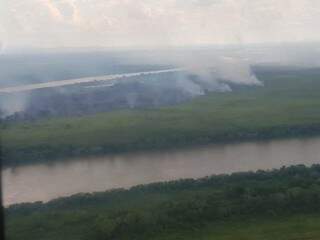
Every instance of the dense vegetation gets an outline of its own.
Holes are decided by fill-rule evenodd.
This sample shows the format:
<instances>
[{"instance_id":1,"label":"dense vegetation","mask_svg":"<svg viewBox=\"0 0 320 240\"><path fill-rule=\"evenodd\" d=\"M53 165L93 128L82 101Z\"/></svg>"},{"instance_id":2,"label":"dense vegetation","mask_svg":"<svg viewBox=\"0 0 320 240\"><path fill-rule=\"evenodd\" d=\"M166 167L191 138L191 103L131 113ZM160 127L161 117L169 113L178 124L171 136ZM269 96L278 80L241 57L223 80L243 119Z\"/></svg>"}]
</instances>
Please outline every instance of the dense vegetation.
<instances>
[{"instance_id":1,"label":"dense vegetation","mask_svg":"<svg viewBox=\"0 0 320 240\"><path fill-rule=\"evenodd\" d=\"M118 189L106 192L87 194L78 194L70 197L57 199L47 203L28 203L10 206L6 210L6 233L9 240L63 239L89 239L93 240L124 239L225 239L233 240L247 239L306 239L315 240L320 238L320 165L314 165L310 167L299 166L284 167L278 170L237 173L229 175L218 175L196 180L190 179L134 187L129 190Z\"/></svg>"},{"instance_id":2,"label":"dense vegetation","mask_svg":"<svg viewBox=\"0 0 320 240\"><path fill-rule=\"evenodd\" d=\"M171 147L179 147L194 144L202 144L212 142L299 136L320 134L320 69L294 70L268 70L256 69L258 78L264 83L264 87L243 87L235 86L233 92L227 93L212 93L181 105L154 109L117 111L88 116L79 117L59 118L14 124L4 124L0 131L3 141L4 165L25 164L38 161L49 161L67 157L101 154L146 149L155 149Z\"/></svg>"}]
</instances>

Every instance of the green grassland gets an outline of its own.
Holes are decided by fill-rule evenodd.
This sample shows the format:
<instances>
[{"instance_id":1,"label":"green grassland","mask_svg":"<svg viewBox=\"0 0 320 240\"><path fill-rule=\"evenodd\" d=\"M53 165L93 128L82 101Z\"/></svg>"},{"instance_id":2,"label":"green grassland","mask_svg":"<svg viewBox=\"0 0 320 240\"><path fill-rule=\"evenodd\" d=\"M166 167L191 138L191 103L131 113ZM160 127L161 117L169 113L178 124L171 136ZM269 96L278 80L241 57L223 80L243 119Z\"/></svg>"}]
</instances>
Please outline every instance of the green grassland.
<instances>
[{"instance_id":1,"label":"green grassland","mask_svg":"<svg viewBox=\"0 0 320 240\"><path fill-rule=\"evenodd\" d=\"M55 240L107 240L111 239L124 240L168 240L179 239L187 240L191 239L214 240L316 240L320 239L320 164L309 167L298 165L270 171L264 171L237 173L229 175L218 175L196 180L189 179L138 186L125 190L121 189L87 194L79 194L65 198L61 198L45 203L38 202L13 205L5 209L6 235L8 240Z\"/></svg>"},{"instance_id":2,"label":"green grassland","mask_svg":"<svg viewBox=\"0 0 320 240\"><path fill-rule=\"evenodd\" d=\"M293 215L295 216L279 217L270 217L266 219L262 218L250 218L228 221L221 223L212 223L194 231L183 231L179 233L171 233L160 236L156 236L151 239L158 240L203 240L299 240L315 240L320 238L320 215Z\"/></svg>"},{"instance_id":3,"label":"green grassland","mask_svg":"<svg viewBox=\"0 0 320 240\"><path fill-rule=\"evenodd\" d=\"M264 83L264 87L244 87L236 86L233 92L223 93L211 93L180 105L154 109L134 110L123 110L104 113L88 116L49 119L32 122L8 124L2 125L0 132L2 138L4 165L25 164L40 161L52 161L60 158L130 151L176 147L217 142L305 136L320 134L320 69L290 70L260 70L256 72L258 77Z\"/></svg>"}]
</instances>

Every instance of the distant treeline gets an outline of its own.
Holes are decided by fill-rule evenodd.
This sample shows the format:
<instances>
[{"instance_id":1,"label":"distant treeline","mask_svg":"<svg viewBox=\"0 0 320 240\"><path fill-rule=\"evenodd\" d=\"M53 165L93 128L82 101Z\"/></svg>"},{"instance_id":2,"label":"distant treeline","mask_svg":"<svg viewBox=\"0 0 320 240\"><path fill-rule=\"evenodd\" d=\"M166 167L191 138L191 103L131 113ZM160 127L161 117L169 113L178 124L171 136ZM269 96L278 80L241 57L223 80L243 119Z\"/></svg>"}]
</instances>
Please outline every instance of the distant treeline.
<instances>
[{"instance_id":1,"label":"distant treeline","mask_svg":"<svg viewBox=\"0 0 320 240\"><path fill-rule=\"evenodd\" d=\"M176 134L166 133L167 135L160 133L151 137L147 136L143 138L131 142L125 141L121 144L117 141L106 144L101 143L94 146L86 145L77 145L72 143L61 145L41 143L37 146L27 146L17 149L3 148L3 162L4 166L11 166L36 163L42 162L47 163L54 161L63 161L67 158L73 158L91 156L100 156L105 154L109 154L140 151L145 150L157 150L175 148L181 148L206 144L213 143L222 143L246 141L259 141L263 140L287 138L302 137L310 137L320 135L320 124L309 124L311 125L281 126L273 127L262 129L235 129L231 131L210 134L210 133L200 136L196 133L191 135L189 132ZM83 136L85 141L85 136Z\"/></svg>"},{"instance_id":2,"label":"distant treeline","mask_svg":"<svg viewBox=\"0 0 320 240\"><path fill-rule=\"evenodd\" d=\"M80 239L102 240L113 239L168 239L165 237L174 234L175 238L170 239L184 239L186 232L195 232L209 224L213 226L233 222L246 221L250 219L257 219L280 218L284 216L289 217L301 214L311 214L320 216L320 165L311 166L297 165L276 170L234 173L230 175L217 175L196 180L190 179L151 184L143 186L137 186L127 190L120 189L96 193L78 194L70 197L57 199L46 203L37 202L13 205L5 209L7 237L12 240L57 239L63 240ZM297 230L292 228L292 232Z\"/></svg>"}]
</instances>

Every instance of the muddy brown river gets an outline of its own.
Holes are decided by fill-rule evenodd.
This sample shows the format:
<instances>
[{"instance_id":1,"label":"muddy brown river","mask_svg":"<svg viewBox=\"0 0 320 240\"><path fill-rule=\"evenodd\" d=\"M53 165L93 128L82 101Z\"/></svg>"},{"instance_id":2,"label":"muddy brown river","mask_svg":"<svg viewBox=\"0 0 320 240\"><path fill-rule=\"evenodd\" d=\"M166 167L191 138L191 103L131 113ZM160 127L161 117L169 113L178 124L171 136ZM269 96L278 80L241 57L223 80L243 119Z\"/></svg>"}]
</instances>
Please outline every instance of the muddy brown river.
<instances>
[{"instance_id":1,"label":"muddy brown river","mask_svg":"<svg viewBox=\"0 0 320 240\"><path fill-rule=\"evenodd\" d=\"M308 139L276 140L261 142L251 142L231 144L215 145L178 150L174 150L158 152L145 152L130 154L121 154L96 158L75 159L71 161L61 162L51 165L42 164L12 168L8 168L2 171L4 205L23 202L40 201L47 201L54 198L71 195L75 193L101 191L114 188L127 188L134 185L185 178L198 178L213 174L226 173L241 171L278 168L282 166L302 163L308 165L315 163L320 163L320 138L310 138Z\"/></svg>"}]
</instances>

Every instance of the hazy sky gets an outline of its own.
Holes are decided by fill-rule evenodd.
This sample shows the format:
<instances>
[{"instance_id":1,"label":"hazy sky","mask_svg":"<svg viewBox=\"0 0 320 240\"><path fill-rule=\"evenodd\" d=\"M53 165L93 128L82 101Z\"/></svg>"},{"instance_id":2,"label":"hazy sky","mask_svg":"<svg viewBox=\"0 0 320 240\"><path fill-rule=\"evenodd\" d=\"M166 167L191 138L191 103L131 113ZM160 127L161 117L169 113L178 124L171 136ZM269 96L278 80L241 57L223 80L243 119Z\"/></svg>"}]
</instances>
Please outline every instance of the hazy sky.
<instances>
[{"instance_id":1,"label":"hazy sky","mask_svg":"<svg viewBox=\"0 0 320 240\"><path fill-rule=\"evenodd\" d=\"M145 46L149 47L162 46L210 44L248 43L294 41L320 41L320 32L318 27L320 22L320 0L314 0L0 0L0 41L3 49L18 47L120 47Z\"/></svg>"}]
</instances>

